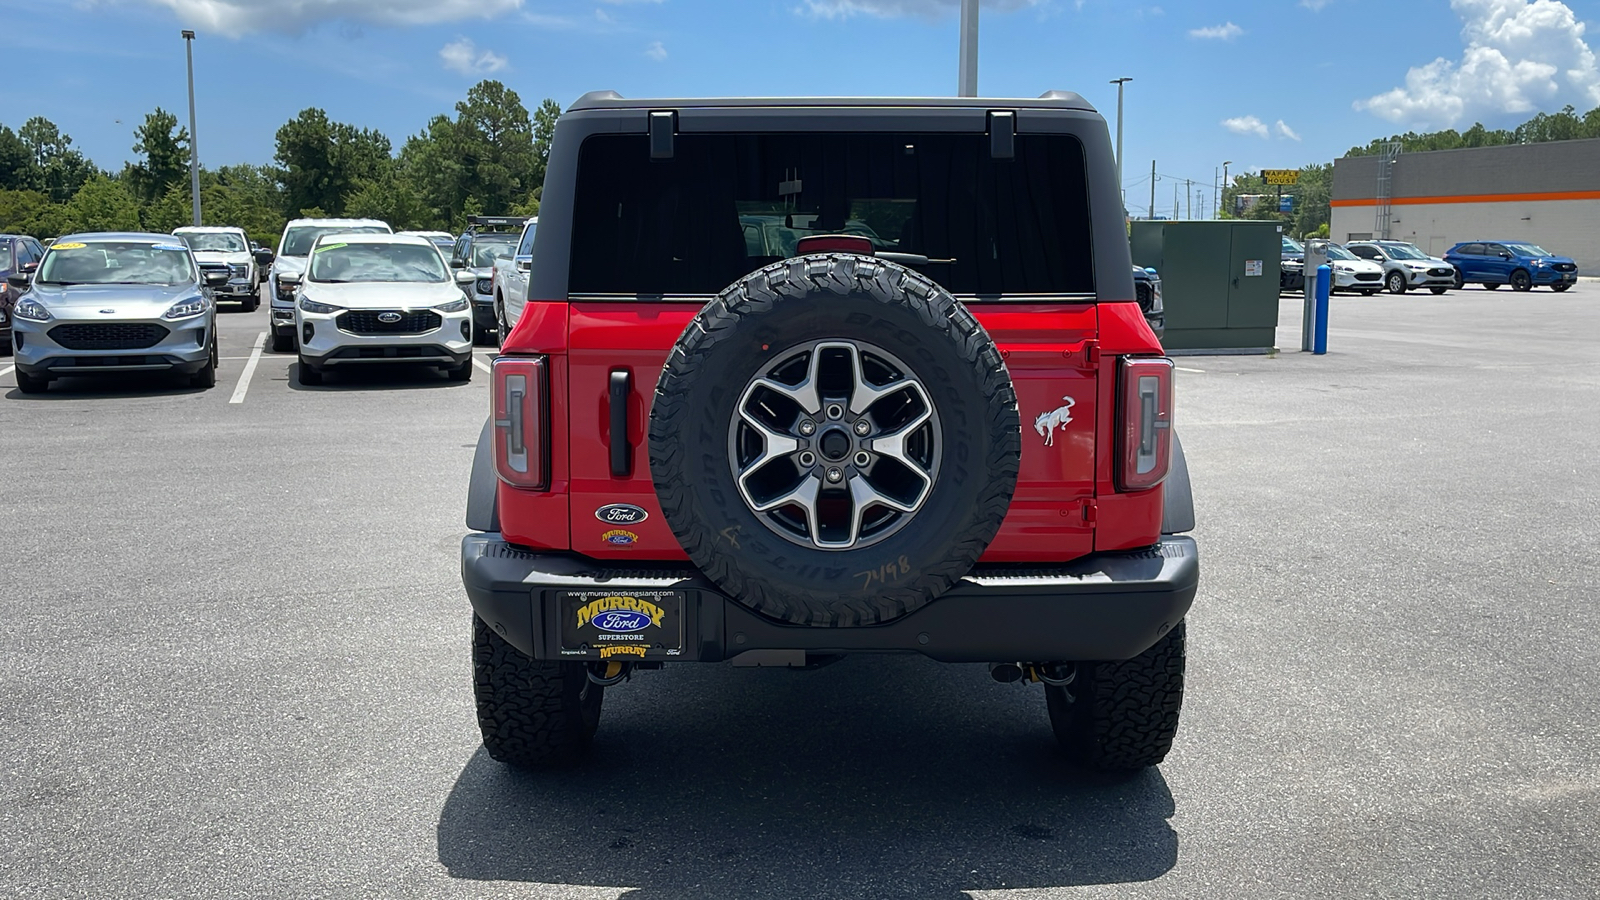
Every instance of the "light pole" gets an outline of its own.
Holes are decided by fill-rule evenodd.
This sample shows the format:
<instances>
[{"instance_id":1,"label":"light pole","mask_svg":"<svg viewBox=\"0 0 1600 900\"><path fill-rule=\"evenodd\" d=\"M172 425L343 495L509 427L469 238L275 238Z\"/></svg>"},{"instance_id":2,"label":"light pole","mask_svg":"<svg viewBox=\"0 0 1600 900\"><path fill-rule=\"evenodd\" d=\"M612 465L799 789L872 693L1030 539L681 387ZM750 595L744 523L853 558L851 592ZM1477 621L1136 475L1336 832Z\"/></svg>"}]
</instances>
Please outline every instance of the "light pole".
<instances>
[{"instance_id":1,"label":"light pole","mask_svg":"<svg viewBox=\"0 0 1600 900\"><path fill-rule=\"evenodd\" d=\"M977 97L977 62L978 38L979 0L962 0L960 15L960 47L958 79L958 97Z\"/></svg>"},{"instance_id":2,"label":"light pole","mask_svg":"<svg viewBox=\"0 0 1600 900\"><path fill-rule=\"evenodd\" d=\"M189 138L191 153L190 161L193 222L194 226L200 226L202 222L200 187L198 168L198 159L192 49L192 43L195 37L195 32L191 30L183 30L181 34L186 44L188 79L189 117L190 121Z\"/></svg>"},{"instance_id":3,"label":"light pole","mask_svg":"<svg viewBox=\"0 0 1600 900\"><path fill-rule=\"evenodd\" d=\"M1118 183L1121 187L1123 172L1122 166L1123 156L1123 96L1125 83L1134 80L1130 77L1122 77L1108 82L1117 85L1118 91L1116 153L1115 158Z\"/></svg>"},{"instance_id":4,"label":"light pole","mask_svg":"<svg viewBox=\"0 0 1600 900\"><path fill-rule=\"evenodd\" d=\"M1229 184L1228 179L1228 168L1231 164L1231 161L1224 161L1222 168L1223 172L1222 181L1222 190L1221 199L1226 202L1226 191ZM1220 211L1217 216L1220 218Z\"/></svg>"}]
</instances>

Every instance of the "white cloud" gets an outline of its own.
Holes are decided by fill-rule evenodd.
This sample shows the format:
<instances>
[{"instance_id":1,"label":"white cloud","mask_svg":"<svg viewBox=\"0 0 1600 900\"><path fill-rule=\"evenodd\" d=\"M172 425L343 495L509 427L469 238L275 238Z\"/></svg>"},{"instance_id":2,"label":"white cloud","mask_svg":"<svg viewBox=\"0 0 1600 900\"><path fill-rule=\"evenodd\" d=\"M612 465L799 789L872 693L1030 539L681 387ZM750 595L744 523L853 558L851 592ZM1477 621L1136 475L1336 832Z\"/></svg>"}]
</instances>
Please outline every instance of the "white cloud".
<instances>
[{"instance_id":1,"label":"white cloud","mask_svg":"<svg viewBox=\"0 0 1600 900\"><path fill-rule=\"evenodd\" d=\"M1281 119L1276 121L1275 130L1281 137L1298 142L1302 140L1300 135L1296 132Z\"/></svg>"},{"instance_id":2,"label":"white cloud","mask_svg":"<svg viewBox=\"0 0 1600 900\"><path fill-rule=\"evenodd\" d=\"M263 31L298 33L328 22L386 25L422 25L476 19L491 19L521 9L524 0L144 0L151 4L172 10L181 22L196 29L236 37ZM110 0L91 0L92 3L104 3Z\"/></svg>"},{"instance_id":3,"label":"white cloud","mask_svg":"<svg viewBox=\"0 0 1600 900\"><path fill-rule=\"evenodd\" d=\"M1191 38L1231 41L1244 33L1244 29L1229 21L1221 25L1192 29L1188 33Z\"/></svg>"},{"instance_id":4,"label":"white cloud","mask_svg":"<svg viewBox=\"0 0 1600 900\"><path fill-rule=\"evenodd\" d=\"M1301 0L1300 5L1315 12L1319 12L1328 5L1333 0Z\"/></svg>"},{"instance_id":5,"label":"white cloud","mask_svg":"<svg viewBox=\"0 0 1600 900\"><path fill-rule=\"evenodd\" d=\"M961 0L804 0L797 11L815 18L841 19L859 15L869 15L881 18L892 18L910 16L933 18L959 10ZM980 0L981 6L1004 12L1045 5L1046 0Z\"/></svg>"},{"instance_id":6,"label":"white cloud","mask_svg":"<svg viewBox=\"0 0 1600 900\"><path fill-rule=\"evenodd\" d=\"M1254 135L1265 139L1269 137L1269 131L1266 125L1258 117L1251 115L1224 119L1221 123L1228 130L1241 135Z\"/></svg>"},{"instance_id":7,"label":"white cloud","mask_svg":"<svg viewBox=\"0 0 1600 900\"><path fill-rule=\"evenodd\" d=\"M1594 53L1584 39L1586 27L1566 4L1557 0L1452 0L1451 6L1465 23L1461 35L1466 48L1459 63L1441 58L1408 70L1404 86L1354 103L1355 108L1413 128L1451 126L1468 120L1504 114L1524 114L1570 102L1584 109L1600 104L1600 73Z\"/></svg>"},{"instance_id":8,"label":"white cloud","mask_svg":"<svg viewBox=\"0 0 1600 900\"><path fill-rule=\"evenodd\" d=\"M666 49L661 41L654 41L646 48L645 55L652 60L659 62L665 61L669 56Z\"/></svg>"},{"instance_id":9,"label":"white cloud","mask_svg":"<svg viewBox=\"0 0 1600 900\"><path fill-rule=\"evenodd\" d=\"M461 37L441 48L439 55L445 68L466 75L481 75L497 72L508 67L509 63L505 56L486 49L481 52L470 38Z\"/></svg>"}]
</instances>

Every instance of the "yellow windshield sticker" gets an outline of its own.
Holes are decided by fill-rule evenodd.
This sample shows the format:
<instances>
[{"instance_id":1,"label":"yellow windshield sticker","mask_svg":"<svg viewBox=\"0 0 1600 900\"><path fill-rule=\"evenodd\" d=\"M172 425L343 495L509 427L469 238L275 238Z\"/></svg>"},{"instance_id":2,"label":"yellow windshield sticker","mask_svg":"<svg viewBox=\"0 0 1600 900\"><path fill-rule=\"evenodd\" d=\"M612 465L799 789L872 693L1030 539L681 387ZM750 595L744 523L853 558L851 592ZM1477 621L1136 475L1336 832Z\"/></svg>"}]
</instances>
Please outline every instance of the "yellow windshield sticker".
<instances>
[{"instance_id":1,"label":"yellow windshield sticker","mask_svg":"<svg viewBox=\"0 0 1600 900\"><path fill-rule=\"evenodd\" d=\"M348 246L346 243L334 243L320 246L315 251L319 253Z\"/></svg>"},{"instance_id":2,"label":"yellow windshield sticker","mask_svg":"<svg viewBox=\"0 0 1600 900\"><path fill-rule=\"evenodd\" d=\"M70 242L66 243L57 243L52 245L51 249L60 250L71 250L82 249L88 246L84 243L78 242Z\"/></svg>"}]
</instances>

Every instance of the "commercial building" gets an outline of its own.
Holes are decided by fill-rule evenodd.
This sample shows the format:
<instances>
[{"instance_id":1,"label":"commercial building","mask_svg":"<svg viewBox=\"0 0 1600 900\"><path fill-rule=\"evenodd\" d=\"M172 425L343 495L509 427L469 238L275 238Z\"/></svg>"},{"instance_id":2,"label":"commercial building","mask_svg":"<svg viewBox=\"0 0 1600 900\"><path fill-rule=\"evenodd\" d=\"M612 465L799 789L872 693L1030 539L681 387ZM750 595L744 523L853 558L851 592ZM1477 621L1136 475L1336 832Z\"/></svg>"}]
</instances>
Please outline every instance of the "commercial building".
<instances>
[{"instance_id":1,"label":"commercial building","mask_svg":"<svg viewBox=\"0 0 1600 900\"><path fill-rule=\"evenodd\" d=\"M1331 206L1330 237L1337 241L1387 237L1411 242L1437 256L1458 242L1477 239L1526 241L1575 260L1581 274L1600 275L1600 138L1530 144L1398 154L1391 162L1384 156L1347 157L1335 161ZM1385 165L1389 170L1386 186L1382 177Z\"/></svg>"}]
</instances>

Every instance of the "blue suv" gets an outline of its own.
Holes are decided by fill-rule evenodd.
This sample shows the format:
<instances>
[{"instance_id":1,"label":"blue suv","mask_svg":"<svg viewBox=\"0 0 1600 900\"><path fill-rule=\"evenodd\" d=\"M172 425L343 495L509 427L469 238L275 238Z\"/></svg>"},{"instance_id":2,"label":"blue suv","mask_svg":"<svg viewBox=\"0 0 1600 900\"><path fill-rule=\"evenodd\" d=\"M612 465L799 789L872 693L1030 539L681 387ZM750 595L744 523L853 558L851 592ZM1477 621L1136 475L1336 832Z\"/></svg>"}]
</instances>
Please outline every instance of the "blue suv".
<instances>
[{"instance_id":1,"label":"blue suv","mask_svg":"<svg viewBox=\"0 0 1600 900\"><path fill-rule=\"evenodd\" d=\"M1536 285L1545 285L1558 292L1568 290L1576 281L1576 265L1571 258L1553 255L1537 245L1516 241L1460 242L1445 253L1444 258L1456 268L1455 284L1458 289L1466 283L1479 283L1489 289L1496 289L1502 284L1510 284L1515 291L1529 291Z\"/></svg>"}]
</instances>

